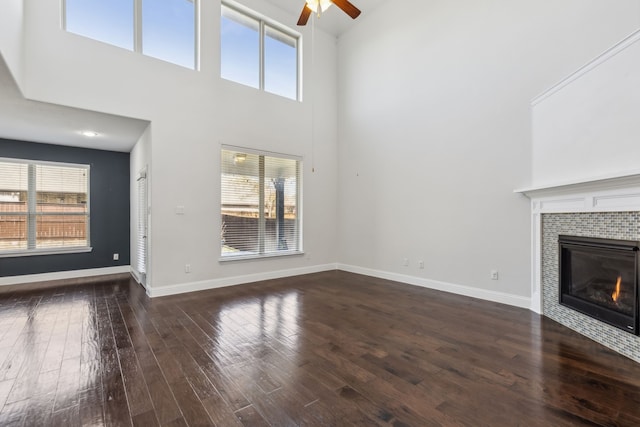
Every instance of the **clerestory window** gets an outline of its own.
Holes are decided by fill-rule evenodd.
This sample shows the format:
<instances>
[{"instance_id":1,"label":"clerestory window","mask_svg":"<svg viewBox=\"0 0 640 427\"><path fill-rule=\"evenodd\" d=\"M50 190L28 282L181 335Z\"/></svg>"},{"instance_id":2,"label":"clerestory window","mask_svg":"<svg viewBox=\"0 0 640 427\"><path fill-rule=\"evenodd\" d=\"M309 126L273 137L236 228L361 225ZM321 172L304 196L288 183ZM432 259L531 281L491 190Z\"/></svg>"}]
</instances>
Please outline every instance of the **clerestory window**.
<instances>
[{"instance_id":1,"label":"clerestory window","mask_svg":"<svg viewBox=\"0 0 640 427\"><path fill-rule=\"evenodd\" d=\"M197 68L196 42L197 22L197 0L64 0L64 26L67 31L179 65L193 69Z\"/></svg>"},{"instance_id":2,"label":"clerestory window","mask_svg":"<svg viewBox=\"0 0 640 427\"><path fill-rule=\"evenodd\" d=\"M242 84L271 93L295 100L299 99L299 36L292 31L279 24L235 6L223 3L221 11L221 77Z\"/></svg>"}]
</instances>

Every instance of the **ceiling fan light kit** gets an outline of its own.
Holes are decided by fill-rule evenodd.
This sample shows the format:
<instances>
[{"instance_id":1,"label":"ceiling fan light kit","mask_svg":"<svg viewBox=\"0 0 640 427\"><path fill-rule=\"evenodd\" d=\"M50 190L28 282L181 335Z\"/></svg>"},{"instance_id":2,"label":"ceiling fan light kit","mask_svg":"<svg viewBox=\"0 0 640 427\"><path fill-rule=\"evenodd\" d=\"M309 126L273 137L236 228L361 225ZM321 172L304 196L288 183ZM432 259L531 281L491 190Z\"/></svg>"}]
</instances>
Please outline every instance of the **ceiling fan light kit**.
<instances>
[{"instance_id":1,"label":"ceiling fan light kit","mask_svg":"<svg viewBox=\"0 0 640 427\"><path fill-rule=\"evenodd\" d=\"M360 15L361 11L347 0L306 0L306 2L296 25L302 26L306 25L312 12L320 14L330 7L331 4L334 4L353 19L357 18Z\"/></svg>"},{"instance_id":2,"label":"ceiling fan light kit","mask_svg":"<svg viewBox=\"0 0 640 427\"><path fill-rule=\"evenodd\" d=\"M306 7L307 7L313 11L314 13L318 13L318 7L320 7L320 12L324 12L331 6L332 2L331 0L306 0Z\"/></svg>"}]
</instances>

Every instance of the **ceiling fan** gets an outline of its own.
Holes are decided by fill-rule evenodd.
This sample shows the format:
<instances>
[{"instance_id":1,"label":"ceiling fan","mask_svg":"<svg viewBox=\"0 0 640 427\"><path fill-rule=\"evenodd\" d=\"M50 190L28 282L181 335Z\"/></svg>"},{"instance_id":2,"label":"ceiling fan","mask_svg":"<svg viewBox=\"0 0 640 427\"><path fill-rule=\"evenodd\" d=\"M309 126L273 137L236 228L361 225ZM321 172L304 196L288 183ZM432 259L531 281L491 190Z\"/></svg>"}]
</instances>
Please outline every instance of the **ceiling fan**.
<instances>
[{"instance_id":1,"label":"ceiling fan","mask_svg":"<svg viewBox=\"0 0 640 427\"><path fill-rule=\"evenodd\" d=\"M312 12L320 14L320 13L325 11L331 4L335 4L339 8L347 14L353 19L357 18L360 15L361 11L347 0L307 0L297 23L298 26L302 26L306 25Z\"/></svg>"}]
</instances>

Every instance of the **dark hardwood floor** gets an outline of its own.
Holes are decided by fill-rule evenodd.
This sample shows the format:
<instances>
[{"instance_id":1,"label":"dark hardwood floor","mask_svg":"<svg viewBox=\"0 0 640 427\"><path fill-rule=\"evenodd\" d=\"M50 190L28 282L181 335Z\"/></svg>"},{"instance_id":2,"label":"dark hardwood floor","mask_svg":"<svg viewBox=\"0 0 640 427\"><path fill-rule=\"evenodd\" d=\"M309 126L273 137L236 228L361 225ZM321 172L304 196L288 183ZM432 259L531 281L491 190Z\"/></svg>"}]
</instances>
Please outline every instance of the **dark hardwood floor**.
<instances>
[{"instance_id":1,"label":"dark hardwood floor","mask_svg":"<svg viewBox=\"0 0 640 427\"><path fill-rule=\"evenodd\" d=\"M329 272L150 300L133 280L112 281L0 295L0 426L98 425L177 426L344 426L499 426L640 425L640 365L615 353L551 321L520 309L343 272Z\"/></svg>"}]
</instances>

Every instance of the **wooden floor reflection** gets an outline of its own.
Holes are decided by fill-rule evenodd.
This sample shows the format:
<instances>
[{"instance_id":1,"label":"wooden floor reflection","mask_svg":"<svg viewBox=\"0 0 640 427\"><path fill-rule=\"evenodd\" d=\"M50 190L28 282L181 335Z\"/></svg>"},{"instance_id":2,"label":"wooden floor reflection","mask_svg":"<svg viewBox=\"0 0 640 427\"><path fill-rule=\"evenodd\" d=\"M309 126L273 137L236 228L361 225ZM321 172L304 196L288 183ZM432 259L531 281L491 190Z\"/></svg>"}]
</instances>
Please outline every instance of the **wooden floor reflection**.
<instances>
[{"instance_id":1,"label":"wooden floor reflection","mask_svg":"<svg viewBox=\"0 0 640 427\"><path fill-rule=\"evenodd\" d=\"M133 280L112 281L0 295L0 426L152 425L175 426L336 426L351 425L374 426L499 426L640 425L640 365L616 354L554 322L520 309L342 272L329 272L150 300Z\"/></svg>"}]
</instances>

